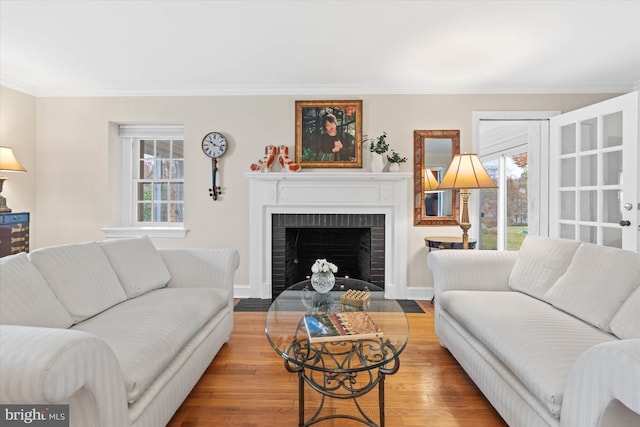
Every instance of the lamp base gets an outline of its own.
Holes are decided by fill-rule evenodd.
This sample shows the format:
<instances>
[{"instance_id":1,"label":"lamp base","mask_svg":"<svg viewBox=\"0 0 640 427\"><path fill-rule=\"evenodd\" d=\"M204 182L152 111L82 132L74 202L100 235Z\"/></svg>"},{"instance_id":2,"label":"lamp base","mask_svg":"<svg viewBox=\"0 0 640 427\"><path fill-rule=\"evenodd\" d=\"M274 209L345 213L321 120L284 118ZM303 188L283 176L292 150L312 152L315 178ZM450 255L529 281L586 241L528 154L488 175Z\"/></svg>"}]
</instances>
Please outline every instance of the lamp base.
<instances>
[{"instance_id":1,"label":"lamp base","mask_svg":"<svg viewBox=\"0 0 640 427\"><path fill-rule=\"evenodd\" d=\"M468 235L468 231L471 227L471 223L459 223L460 228L463 230L462 241L462 246L463 250L465 250L469 249Z\"/></svg>"},{"instance_id":2,"label":"lamp base","mask_svg":"<svg viewBox=\"0 0 640 427\"><path fill-rule=\"evenodd\" d=\"M3 187L4 181L5 181L9 178L2 176L0 176L0 212L11 212L12 210L8 207L7 206L5 197L1 195Z\"/></svg>"}]
</instances>

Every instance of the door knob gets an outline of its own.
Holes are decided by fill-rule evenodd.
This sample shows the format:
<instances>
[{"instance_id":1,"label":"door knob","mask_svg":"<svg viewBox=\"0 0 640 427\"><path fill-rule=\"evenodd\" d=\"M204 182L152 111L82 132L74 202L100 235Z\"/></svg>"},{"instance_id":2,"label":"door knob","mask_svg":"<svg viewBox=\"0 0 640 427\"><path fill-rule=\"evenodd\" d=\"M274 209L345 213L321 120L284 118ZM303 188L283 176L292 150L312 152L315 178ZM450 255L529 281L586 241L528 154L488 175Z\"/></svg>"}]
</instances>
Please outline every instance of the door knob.
<instances>
[{"instance_id":1,"label":"door knob","mask_svg":"<svg viewBox=\"0 0 640 427\"><path fill-rule=\"evenodd\" d=\"M622 220L619 222L620 226L630 226L631 224L632 223L628 220Z\"/></svg>"}]
</instances>

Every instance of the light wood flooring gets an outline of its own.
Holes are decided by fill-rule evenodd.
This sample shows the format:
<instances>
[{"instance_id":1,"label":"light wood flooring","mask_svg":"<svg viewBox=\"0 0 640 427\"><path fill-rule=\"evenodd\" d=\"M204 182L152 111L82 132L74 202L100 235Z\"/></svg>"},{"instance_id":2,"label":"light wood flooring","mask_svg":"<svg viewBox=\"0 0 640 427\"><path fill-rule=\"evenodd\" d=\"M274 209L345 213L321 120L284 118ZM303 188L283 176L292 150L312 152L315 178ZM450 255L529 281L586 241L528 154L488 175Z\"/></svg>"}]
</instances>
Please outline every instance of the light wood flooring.
<instances>
[{"instance_id":1,"label":"light wood flooring","mask_svg":"<svg viewBox=\"0 0 640 427\"><path fill-rule=\"evenodd\" d=\"M229 343L225 344L168 425L172 427L206 427L210 426L241 427L245 426L278 427L298 425L298 390L297 375L286 372L281 358L270 346L264 335L265 312L235 312L234 317L234 329ZM420 303L426 314L408 314L411 333L408 345L400 357L401 363L399 372L386 378L385 388L386 400L386 427L408 426L459 427L506 427L505 423L467 376L447 350L440 346L434 332L433 307L428 301ZM352 401L329 400L325 403L324 414L336 412L356 414ZM377 422L377 389L361 400L366 413ZM364 426L352 420L338 419L319 422L318 427L337 427ZM307 399L305 406L307 418L312 415L319 400L313 391L307 388L305 392Z\"/></svg>"}]
</instances>

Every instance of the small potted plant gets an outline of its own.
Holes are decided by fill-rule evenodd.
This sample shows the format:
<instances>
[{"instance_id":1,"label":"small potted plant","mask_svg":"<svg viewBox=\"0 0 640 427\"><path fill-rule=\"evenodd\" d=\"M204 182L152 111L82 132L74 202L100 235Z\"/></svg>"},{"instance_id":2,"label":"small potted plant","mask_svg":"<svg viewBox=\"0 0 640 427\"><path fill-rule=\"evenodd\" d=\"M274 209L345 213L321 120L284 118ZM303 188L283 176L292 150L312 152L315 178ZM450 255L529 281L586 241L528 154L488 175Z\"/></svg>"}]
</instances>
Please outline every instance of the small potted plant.
<instances>
[{"instance_id":1,"label":"small potted plant","mask_svg":"<svg viewBox=\"0 0 640 427\"><path fill-rule=\"evenodd\" d=\"M389 171L392 172L396 172L400 170L400 163L403 163L407 161L407 158L402 156L394 150L392 148L391 153L391 155L387 155L387 160L389 164Z\"/></svg>"},{"instance_id":2,"label":"small potted plant","mask_svg":"<svg viewBox=\"0 0 640 427\"><path fill-rule=\"evenodd\" d=\"M364 141L369 143L369 148L371 152L371 172L381 172L384 168L385 164L385 160L383 156L389 149L389 145L386 140L387 135L385 131L384 133L376 138L369 138L365 136Z\"/></svg>"}]
</instances>

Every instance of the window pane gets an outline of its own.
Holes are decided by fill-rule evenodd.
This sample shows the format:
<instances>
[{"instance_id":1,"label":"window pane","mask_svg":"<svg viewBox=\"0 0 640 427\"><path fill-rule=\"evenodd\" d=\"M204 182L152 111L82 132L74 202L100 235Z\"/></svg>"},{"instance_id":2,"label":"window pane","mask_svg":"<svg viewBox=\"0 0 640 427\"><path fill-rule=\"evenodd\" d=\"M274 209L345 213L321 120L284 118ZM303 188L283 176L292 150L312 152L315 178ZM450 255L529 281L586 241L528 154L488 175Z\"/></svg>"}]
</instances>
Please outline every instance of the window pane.
<instances>
[{"instance_id":1,"label":"window pane","mask_svg":"<svg viewBox=\"0 0 640 427\"><path fill-rule=\"evenodd\" d=\"M561 154L570 154L576 152L576 124L571 124L561 127Z\"/></svg>"},{"instance_id":2,"label":"window pane","mask_svg":"<svg viewBox=\"0 0 640 427\"><path fill-rule=\"evenodd\" d=\"M621 208L620 193L618 190L603 190L603 221L610 223L619 223L622 218Z\"/></svg>"},{"instance_id":3,"label":"window pane","mask_svg":"<svg viewBox=\"0 0 640 427\"><path fill-rule=\"evenodd\" d=\"M603 228L603 246L622 248L622 228Z\"/></svg>"},{"instance_id":4,"label":"window pane","mask_svg":"<svg viewBox=\"0 0 640 427\"><path fill-rule=\"evenodd\" d=\"M567 220L575 220L575 191L564 191L560 193L560 219Z\"/></svg>"},{"instance_id":5,"label":"window pane","mask_svg":"<svg viewBox=\"0 0 640 427\"><path fill-rule=\"evenodd\" d=\"M181 160L174 160L172 161L171 162L171 169L170 178L173 179L183 179L184 171L184 162Z\"/></svg>"},{"instance_id":6,"label":"window pane","mask_svg":"<svg viewBox=\"0 0 640 427\"><path fill-rule=\"evenodd\" d=\"M622 146L622 112L617 112L603 117L603 129L604 137L603 146L606 147Z\"/></svg>"},{"instance_id":7,"label":"window pane","mask_svg":"<svg viewBox=\"0 0 640 427\"><path fill-rule=\"evenodd\" d=\"M575 186L576 172L576 158L567 158L561 160L561 180L560 187L571 187Z\"/></svg>"},{"instance_id":8,"label":"window pane","mask_svg":"<svg viewBox=\"0 0 640 427\"><path fill-rule=\"evenodd\" d=\"M597 185L597 155L589 155L581 157L581 172L580 185L585 186L592 186Z\"/></svg>"},{"instance_id":9,"label":"window pane","mask_svg":"<svg viewBox=\"0 0 640 427\"><path fill-rule=\"evenodd\" d=\"M151 222L152 220L152 204L150 203L139 203L138 206L138 213L137 217L139 222Z\"/></svg>"},{"instance_id":10,"label":"window pane","mask_svg":"<svg viewBox=\"0 0 640 427\"><path fill-rule=\"evenodd\" d=\"M172 154L172 158L175 159L181 159L184 157L183 152L183 146L184 144L182 140L174 140L173 143Z\"/></svg>"},{"instance_id":11,"label":"window pane","mask_svg":"<svg viewBox=\"0 0 640 427\"><path fill-rule=\"evenodd\" d=\"M154 183L154 189L153 200L168 200L168 183Z\"/></svg>"},{"instance_id":12,"label":"window pane","mask_svg":"<svg viewBox=\"0 0 640 427\"><path fill-rule=\"evenodd\" d=\"M498 226L498 188L494 189L485 189L480 192L481 200L481 235L480 248L484 250L496 250L498 246L497 244ZM483 162L483 165L491 177L495 182L499 182L498 178L499 170L499 164L498 159Z\"/></svg>"},{"instance_id":13,"label":"window pane","mask_svg":"<svg viewBox=\"0 0 640 427\"><path fill-rule=\"evenodd\" d=\"M562 224L560 227L560 237L566 239L575 240L575 227L572 225Z\"/></svg>"},{"instance_id":14,"label":"window pane","mask_svg":"<svg viewBox=\"0 0 640 427\"><path fill-rule=\"evenodd\" d=\"M154 161L152 160L141 160L140 163L140 168L139 175L140 179L153 179L154 177Z\"/></svg>"},{"instance_id":15,"label":"window pane","mask_svg":"<svg viewBox=\"0 0 640 427\"><path fill-rule=\"evenodd\" d=\"M581 151L586 151L593 150L597 149L597 122L595 118L581 122Z\"/></svg>"},{"instance_id":16,"label":"window pane","mask_svg":"<svg viewBox=\"0 0 640 427\"><path fill-rule=\"evenodd\" d=\"M590 243L597 243L597 228L594 226L580 226L579 229L579 235L580 233L579 239L580 241Z\"/></svg>"},{"instance_id":17,"label":"window pane","mask_svg":"<svg viewBox=\"0 0 640 427\"><path fill-rule=\"evenodd\" d=\"M596 221L597 217L597 191L588 190L590 191L580 191L580 221Z\"/></svg>"},{"instance_id":18,"label":"window pane","mask_svg":"<svg viewBox=\"0 0 640 427\"><path fill-rule=\"evenodd\" d=\"M148 200L152 200L152 184L149 182L140 182L138 183L137 200L139 201Z\"/></svg>"},{"instance_id":19,"label":"window pane","mask_svg":"<svg viewBox=\"0 0 640 427\"><path fill-rule=\"evenodd\" d=\"M171 177L172 161L170 160L161 160L160 162L159 160L160 166L160 173L158 177L160 179L170 179Z\"/></svg>"},{"instance_id":20,"label":"window pane","mask_svg":"<svg viewBox=\"0 0 640 427\"><path fill-rule=\"evenodd\" d=\"M169 184L170 191L169 196L169 200L174 201L182 201L184 197L183 192L183 187L184 187L183 183L171 183L173 184Z\"/></svg>"},{"instance_id":21,"label":"window pane","mask_svg":"<svg viewBox=\"0 0 640 427\"><path fill-rule=\"evenodd\" d=\"M527 233L528 217L528 176L527 172L528 160L527 152L506 157L506 178L507 222L507 231L506 236L507 240L506 249L511 250L518 250L520 247Z\"/></svg>"},{"instance_id":22,"label":"window pane","mask_svg":"<svg viewBox=\"0 0 640 427\"><path fill-rule=\"evenodd\" d=\"M615 151L613 152L607 152L603 153L603 173L604 185L621 185L622 167L622 151Z\"/></svg>"},{"instance_id":23,"label":"window pane","mask_svg":"<svg viewBox=\"0 0 640 427\"><path fill-rule=\"evenodd\" d=\"M153 204L153 220L156 222L168 222L168 217L167 212L168 208L167 204L162 202L158 202Z\"/></svg>"},{"instance_id":24,"label":"window pane","mask_svg":"<svg viewBox=\"0 0 640 427\"><path fill-rule=\"evenodd\" d=\"M141 150L140 148L141 153L140 157L141 159L146 158L150 158L154 157L154 151L155 141L153 140L142 140L141 139L140 144Z\"/></svg>"},{"instance_id":25,"label":"window pane","mask_svg":"<svg viewBox=\"0 0 640 427\"><path fill-rule=\"evenodd\" d=\"M157 141L156 142L156 158L170 158L171 148L171 142L166 140L159 140Z\"/></svg>"},{"instance_id":26,"label":"window pane","mask_svg":"<svg viewBox=\"0 0 640 427\"><path fill-rule=\"evenodd\" d=\"M170 213L169 220L171 222L183 222L183 204L181 203L170 203L169 205L169 209Z\"/></svg>"}]
</instances>

